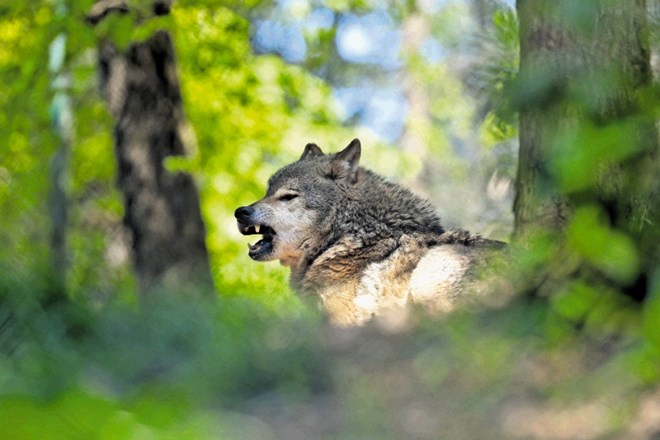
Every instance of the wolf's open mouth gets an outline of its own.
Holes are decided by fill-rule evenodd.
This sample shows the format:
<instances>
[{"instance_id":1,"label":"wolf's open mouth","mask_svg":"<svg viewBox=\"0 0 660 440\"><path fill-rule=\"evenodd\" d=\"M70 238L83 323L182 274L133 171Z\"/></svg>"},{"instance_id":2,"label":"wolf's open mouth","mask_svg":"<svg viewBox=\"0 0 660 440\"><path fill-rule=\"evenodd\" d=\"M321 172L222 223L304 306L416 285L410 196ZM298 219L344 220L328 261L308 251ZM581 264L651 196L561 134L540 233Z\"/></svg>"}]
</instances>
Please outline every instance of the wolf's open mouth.
<instances>
[{"instance_id":1,"label":"wolf's open mouth","mask_svg":"<svg viewBox=\"0 0 660 440\"><path fill-rule=\"evenodd\" d=\"M257 260L269 253L272 249L272 242L276 232L270 227L263 225L241 225L240 232L244 235L251 235L262 234L264 238L253 244L248 244L249 252L249 256L253 259Z\"/></svg>"}]
</instances>

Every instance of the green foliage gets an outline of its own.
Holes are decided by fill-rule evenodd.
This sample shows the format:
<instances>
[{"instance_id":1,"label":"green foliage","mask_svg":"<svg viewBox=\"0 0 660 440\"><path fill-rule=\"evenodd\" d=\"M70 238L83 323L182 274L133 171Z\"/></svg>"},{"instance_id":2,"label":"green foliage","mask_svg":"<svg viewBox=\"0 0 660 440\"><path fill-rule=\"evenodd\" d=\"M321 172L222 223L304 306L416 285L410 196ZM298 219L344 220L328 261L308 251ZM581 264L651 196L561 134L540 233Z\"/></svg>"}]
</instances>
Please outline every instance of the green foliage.
<instances>
[{"instance_id":1,"label":"green foliage","mask_svg":"<svg viewBox=\"0 0 660 440\"><path fill-rule=\"evenodd\" d=\"M606 224L604 215L594 206L582 206L576 210L566 232L569 246L575 251L607 276L622 284L626 284L632 282L638 274L639 268L639 258L634 243L628 235L611 228Z\"/></svg>"},{"instance_id":2,"label":"green foliage","mask_svg":"<svg viewBox=\"0 0 660 440\"><path fill-rule=\"evenodd\" d=\"M218 290L232 296L245 284L253 286L246 294L270 308L297 307L297 301L288 291L285 270L274 265L254 265L247 256L244 238L237 233L232 215L235 208L260 198L268 176L278 167L296 158L312 133L335 149L350 136L337 127L327 86L304 71L273 57L254 57L249 42L249 23L237 13L258 5L229 1L211 6L202 2L179 2L168 17L149 20L138 10L126 15L112 14L94 28L81 21L90 8L91 1L70 1L67 12L51 23L54 6L48 2L14 6L0 18L0 75L11 87L0 92L1 115L0 132L9 142L3 146L0 173L0 201L9 226L1 234L7 259L22 258L29 262L47 258L49 241L49 215L46 195L49 191L49 158L60 143L50 127L48 110L53 95L46 67L49 43L60 31L67 35L66 69L70 75L75 134L72 147L66 186L69 192L69 267L67 285L70 295L101 303L119 291L134 292L127 238L121 228L123 209L114 181L116 172L111 128L113 123L97 90L96 40L108 38L121 49L131 42L148 38L157 29L165 27L174 34L185 109L191 123L187 129L190 158L169 160L166 167L194 172L199 184Z\"/></svg>"},{"instance_id":3,"label":"green foliage","mask_svg":"<svg viewBox=\"0 0 660 440\"><path fill-rule=\"evenodd\" d=\"M551 167L561 191L566 194L586 190L592 190L600 184L611 185L616 182L601 182L603 172L616 164L624 162L644 148L644 143L638 140L640 119L636 118L631 118L616 123L604 125L598 125L586 120L576 129L569 129L564 133L557 133L553 141Z\"/></svg>"},{"instance_id":4,"label":"green foliage","mask_svg":"<svg viewBox=\"0 0 660 440\"><path fill-rule=\"evenodd\" d=\"M34 260L43 255L46 247L42 241L47 235L48 216L45 210L48 191L48 161L42 160L54 151L56 139L50 128L49 113L49 78L41 74L47 69L47 52L50 39L54 36L55 26L50 22L49 8L44 5L25 4L21 2L3 8L7 18L0 20L0 80L12 87L3 87L0 93L0 137L4 140L0 148L0 208L3 213L3 226L0 235L0 253L2 257L28 261ZM22 54L31 54L27 58Z\"/></svg>"},{"instance_id":5,"label":"green foliage","mask_svg":"<svg viewBox=\"0 0 660 440\"><path fill-rule=\"evenodd\" d=\"M82 305L48 299L50 295L43 285L25 279L22 271L14 271L14 277L0 276L0 312L3 322L0 344L2 363L0 370L0 413L3 419L15 421L0 428L0 438L27 439L49 437L48 432L56 432L59 438L122 438L126 435L144 432L170 439L188 431L193 438L212 438L216 429L230 427L232 422L224 417L212 422L203 416L202 408L231 407L237 399L245 399L271 391L302 397L328 387L325 355L314 342L319 338L315 317L308 315L282 321L262 306L241 299L225 300L219 305L185 301L180 292L137 308L118 303L107 307L100 313Z\"/></svg>"},{"instance_id":6,"label":"green foliage","mask_svg":"<svg viewBox=\"0 0 660 440\"><path fill-rule=\"evenodd\" d=\"M495 10L492 20L492 26L488 28L484 34L476 37L475 50L477 54L476 61L467 77L467 82L470 87L470 91L478 97L481 103L478 113L479 121L483 120L483 129L493 142L501 142L513 138L517 132L517 111L511 100L515 95L515 86L518 75L519 57L519 32L518 19L514 10L507 8Z\"/></svg>"},{"instance_id":7,"label":"green foliage","mask_svg":"<svg viewBox=\"0 0 660 440\"><path fill-rule=\"evenodd\" d=\"M415 434L431 439L445 427L456 438L510 438L493 428L512 396L552 396L550 407L570 407L574 402L606 400L605 419L622 421L601 428L614 435L626 426L642 380L650 380L657 352L631 347L629 336L619 343L611 338L621 332L610 318L625 309L601 309L601 317L586 337L575 332L576 312L592 310L594 303L606 304L589 286L579 286L554 301L551 311L543 302L515 301L498 310L478 307L438 320L415 316L415 328L384 334L376 322L360 332L331 329L309 313L281 316L256 303L238 298L227 298L215 304L190 301L180 292L164 292L156 301L143 303L139 308L117 302L99 310L74 302L49 301L48 281L31 271L11 270L12 276L0 276L0 418L12 421L0 427L1 439L78 438L116 439L130 437L211 439L276 438L295 426L314 438L331 431L339 438L373 437L400 438ZM639 314L632 308L626 309L632 330L639 329ZM602 354L614 344L623 354L610 360ZM561 327L564 333L552 344L547 344ZM604 419L588 417L589 423L601 426ZM399 415L411 410L415 423ZM525 402L533 408L539 405L536 398ZM471 423L454 423L458 419L469 419ZM306 416L317 422L307 426Z\"/></svg>"},{"instance_id":8,"label":"green foliage","mask_svg":"<svg viewBox=\"0 0 660 440\"><path fill-rule=\"evenodd\" d=\"M0 199L3 217L0 250L0 439L83 438L272 438L278 426L294 424L331 427L302 437L365 438L480 438L499 438L492 426L529 427L514 418L516 402L532 410L570 408L580 403L596 405L602 411L588 421L602 430L602 438L624 437L645 389L660 382L660 289L658 260L649 260L650 237L609 218L594 194L604 187L609 195L631 177L624 173L611 180L603 179L603 170L626 167L641 151L639 120L655 119L657 95L648 93L637 116L608 123L583 121L578 128L558 132L547 164L559 191L576 203L562 238L542 230L528 245L509 249L516 273L526 282L548 267L550 275L531 288L531 297L513 296L515 282L503 282L494 298L438 320L413 315L408 327L394 331L376 321L359 333L330 328L288 290L286 268L250 261L232 215L235 208L262 197L267 178L274 170L296 158L310 139L333 151L356 135L338 123L329 86L300 67L287 64L277 57L252 55L248 15L266 2L177 1L170 17L144 21L144 10L109 19L96 29L80 24L92 1L69 1L66 15L55 17L52 1L16 2L0 7L0 80L11 86L0 89ZM121 48L164 27L173 34L186 113L189 157L168 160L167 169L193 172L200 189L218 297L217 303L199 303L190 292L168 291L138 304L121 224L123 205L116 187L111 120L98 93L95 49L98 38L110 38ZM472 120L482 121L482 142L488 146L508 142L518 130L512 100L525 94L517 88L518 24L514 11L500 10L479 48L479 62L466 85L476 85L486 104L476 116L448 62L428 63L416 54L406 61L413 77L429 86L431 125L419 128L457 177L473 178L472 169L455 158L452 138L474 143ZM68 296L54 288L49 251L49 159L60 143L50 126L52 93L47 65L49 44L62 32L68 35L65 65L71 77L70 93L75 111L75 137L70 154L68 185L70 201ZM371 141L364 160L384 174L403 175L423 162ZM457 18L461 7L454 3L434 24L434 37L456 49L463 36ZM313 68L333 59L321 48L333 45L334 29L315 36L317 51L305 64ZM585 114L593 107L587 87L577 85L566 94ZM325 4L336 11L367 11L376 1L330 1ZM641 305L625 296L643 274L647 276L646 299ZM532 89L547 87L548 77L539 77ZM584 20L584 10L575 5L575 20ZM639 221L645 225L658 221L650 214ZM637 212L653 212L646 199ZM524 430L501 433L501 438L511 438ZM392 15L405 18L399 4ZM606 73L598 77L605 83L614 77Z\"/></svg>"}]
</instances>

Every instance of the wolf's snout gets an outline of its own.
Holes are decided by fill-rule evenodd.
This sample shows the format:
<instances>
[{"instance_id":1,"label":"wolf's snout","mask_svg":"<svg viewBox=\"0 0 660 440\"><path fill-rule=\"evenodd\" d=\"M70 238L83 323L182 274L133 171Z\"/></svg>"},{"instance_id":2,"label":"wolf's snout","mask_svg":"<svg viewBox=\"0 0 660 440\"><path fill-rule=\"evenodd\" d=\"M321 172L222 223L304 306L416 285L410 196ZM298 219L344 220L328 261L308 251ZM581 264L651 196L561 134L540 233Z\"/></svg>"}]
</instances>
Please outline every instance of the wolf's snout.
<instances>
[{"instance_id":1,"label":"wolf's snout","mask_svg":"<svg viewBox=\"0 0 660 440\"><path fill-rule=\"evenodd\" d=\"M274 246L273 242L276 234L274 229L264 224L256 222L254 218L255 210L252 206L245 206L237 208L234 214L237 220L239 232L244 235L255 235L259 234L264 237L255 244L248 244L249 251L248 255L254 260L259 261L266 261L272 259L272 255Z\"/></svg>"},{"instance_id":2,"label":"wolf's snout","mask_svg":"<svg viewBox=\"0 0 660 440\"><path fill-rule=\"evenodd\" d=\"M251 206L244 206L237 209L234 214L237 220L239 232L244 235L252 235L259 234L264 235L264 238L272 238L276 233L273 228L259 221L255 220L255 214L256 210Z\"/></svg>"},{"instance_id":3,"label":"wolf's snout","mask_svg":"<svg viewBox=\"0 0 660 440\"><path fill-rule=\"evenodd\" d=\"M234 214L236 219L240 222L245 223L250 223L249 220L251 216L254 212L254 208L253 208L249 206L243 206L238 208L237 208Z\"/></svg>"}]
</instances>

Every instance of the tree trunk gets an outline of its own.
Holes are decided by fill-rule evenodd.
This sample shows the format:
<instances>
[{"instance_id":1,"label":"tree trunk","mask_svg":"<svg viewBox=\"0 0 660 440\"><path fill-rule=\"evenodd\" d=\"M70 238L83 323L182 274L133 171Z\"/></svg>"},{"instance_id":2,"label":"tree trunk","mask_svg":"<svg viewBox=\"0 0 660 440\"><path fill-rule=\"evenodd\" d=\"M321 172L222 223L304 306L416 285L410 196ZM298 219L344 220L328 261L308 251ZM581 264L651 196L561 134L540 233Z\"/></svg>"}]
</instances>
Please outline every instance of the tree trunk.
<instances>
[{"instance_id":1,"label":"tree trunk","mask_svg":"<svg viewBox=\"0 0 660 440\"><path fill-rule=\"evenodd\" d=\"M68 72L64 69L64 57L66 36L60 33L51 46L50 51L50 66L53 79L51 84L54 94L51 106L51 113L52 121L59 139L59 144L58 148L51 158L50 169L50 176L51 186L49 196L49 202L51 222L51 257L56 287L63 295L66 289L66 278L68 263L67 231L68 227L69 179L69 157L73 134L73 119L69 95L70 79Z\"/></svg>"},{"instance_id":2,"label":"tree trunk","mask_svg":"<svg viewBox=\"0 0 660 440\"><path fill-rule=\"evenodd\" d=\"M573 208L585 205L598 206L609 218L610 225L624 232L635 241L642 259L641 277L649 275L658 253L658 183L658 133L648 105L648 98L652 81L646 4L645 0L593 0L577 2L573 0L517 0L517 7L520 24L520 146L516 199L514 205L516 235L520 238L541 227L561 232ZM566 168L578 163L576 184L571 184ZM580 172L587 176L594 175L593 184L580 181ZM624 132L629 135L624 140L620 135Z\"/></svg>"},{"instance_id":3,"label":"tree trunk","mask_svg":"<svg viewBox=\"0 0 660 440\"><path fill-rule=\"evenodd\" d=\"M53 97L50 110L53 126L57 134L59 142L58 148L51 158L50 169L50 176L51 186L49 196L49 202L51 222L51 257L54 274L54 290L63 296L66 296L66 281L68 265L68 248L67 244L69 189L69 161L70 151L73 140L73 114L71 106L70 94L71 80L66 63L67 33L61 32L54 38L49 48L49 61L48 66L52 77L51 86L53 93ZM59 0L54 3L55 14L61 19L66 15L65 1Z\"/></svg>"},{"instance_id":4,"label":"tree trunk","mask_svg":"<svg viewBox=\"0 0 660 440\"><path fill-rule=\"evenodd\" d=\"M517 185L517 194L514 208L516 232L520 235L530 226L561 227L567 220L569 200L559 193L548 163L553 156L559 134L570 133L586 121L600 126L638 115L642 90L651 84L645 0L593 0L589 2L529 0L517 0L521 37L521 63L520 68L521 86L525 95L521 97L520 132L520 150ZM634 161L646 169L657 144L653 135L654 129L648 121L637 126L640 137L629 141L645 143ZM626 197L622 186L614 196L620 199ZM620 215L628 208L618 207L615 216ZM580 93L578 104L574 99L576 93ZM600 187L601 197L607 189Z\"/></svg>"},{"instance_id":5,"label":"tree trunk","mask_svg":"<svg viewBox=\"0 0 660 440\"><path fill-rule=\"evenodd\" d=\"M427 167L429 152L428 143L430 135L431 121L428 91L423 82L416 66L421 62L420 49L424 41L430 35L430 29L428 18L418 10L416 2L412 2L402 24L402 52L407 65L402 74L402 86L406 99L408 109L405 123L399 144L401 145L402 150L418 158L422 164L422 169L415 179L407 184L420 195L427 195L428 183L423 180L428 171Z\"/></svg>"},{"instance_id":6,"label":"tree trunk","mask_svg":"<svg viewBox=\"0 0 660 440\"><path fill-rule=\"evenodd\" d=\"M132 44L123 52L118 51L113 44L106 41L101 44L99 55L102 88L109 108L115 119L115 149L118 162L118 182L124 198L125 222L132 234L135 265L141 292L145 293L162 286L179 288L183 285L194 285L206 292L212 284L205 238L205 228L201 215L198 194L191 175L180 172L169 172L164 167L164 160L169 156L180 156L185 154L183 131L185 120L176 71L174 51L170 36L165 31L158 31L146 41ZM90 22L97 22L109 12L98 8L99 1L93 9L95 15L88 17ZM154 2L154 12L163 13L162 9L156 10L156 4L163 6L164 2ZM113 2L108 3L114 10L123 11Z\"/></svg>"}]
</instances>

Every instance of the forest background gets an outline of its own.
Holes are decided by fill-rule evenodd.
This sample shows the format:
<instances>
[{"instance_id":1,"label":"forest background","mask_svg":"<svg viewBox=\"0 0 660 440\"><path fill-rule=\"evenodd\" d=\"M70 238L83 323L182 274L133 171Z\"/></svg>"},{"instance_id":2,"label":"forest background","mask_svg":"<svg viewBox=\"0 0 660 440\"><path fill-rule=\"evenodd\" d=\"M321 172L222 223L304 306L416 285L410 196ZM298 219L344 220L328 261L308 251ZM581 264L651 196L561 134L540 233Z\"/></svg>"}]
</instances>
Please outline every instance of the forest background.
<instances>
[{"instance_id":1,"label":"forest background","mask_svg":"<svg viewBox=\"0 0 660 440\"><path fill-rule=\"evenodd\" d=\"M652 438L660 432L660 302L658 298L657 85L650 78L657 59L659 8L656 1L634 1L632 24L643 14L640 50L647 55L644 78L637 80L606 66L579 82L582 58L559 45L556 63L533 68L522 59L535 49L527 31L553 12L580 31L577 42L603 39L593 25L615 16L612 39L630 33L617 1L557 2L560 12L543 10L538 1L454 0L387 1L383 0L189 1L40 1L0 3L0 73L5 87L0 92L0 205L2 209L0 271L0 438L633 438ZM271 172L296 159L307 142L316 142L327 151L339 150L356 136L363 140L363 164L431 199L448 226L457 226L507 241L518 238L510 253L515 268L487 301L443 318L416 316L398 325L378 321L358 331L330 328L311 304L304 304L288 289L286 268L250 261L232 215L235 208L262 196ZM177 151L161 160L168 173L194 176L205 227L204 244L213 288L172 282L160 270L140 264L126 188L122 172L121 140L129 137L131 120L115 107L111 62L141 44L147 45L164 30L172 44L181 110L176 116ZM558 202L547 223L525 212L527 188ZM542 157L550 178L521 175L521 169L545 169L533 158ZM549 32L538 38L551 47L562 39ZM599 46L616 55L616 45L601 40ZM539 119L547 131L529 129Z\"/></svg>"}]
</instances>

